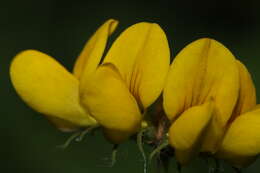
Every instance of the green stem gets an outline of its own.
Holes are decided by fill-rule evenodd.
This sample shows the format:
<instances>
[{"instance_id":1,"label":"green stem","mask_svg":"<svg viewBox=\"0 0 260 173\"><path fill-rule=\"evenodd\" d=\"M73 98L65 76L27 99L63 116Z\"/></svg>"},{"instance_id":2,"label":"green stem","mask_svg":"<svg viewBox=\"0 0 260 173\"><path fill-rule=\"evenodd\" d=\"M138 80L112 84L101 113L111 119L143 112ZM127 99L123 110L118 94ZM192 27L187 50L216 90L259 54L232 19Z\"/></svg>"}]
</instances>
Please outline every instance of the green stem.
<instances>
[{"instance_id":1,"label":"green stem","mask_svg":"<svg viewBox=\"0 0 260 173\"><path fill-rule=\"evenodd\" d=\"M223 172L223 169L221 163L218 159L210 157L208 157L206 158L206 162L207 164L209 169L208 172L211 173L219 173Z\"/></svg>"},{"instance_id":2,"label":"green stem","mask_svg":"<svg viewBox=\"0 0 260 173\"><path fill-rule=\"evenodd\" d=\"M76 132L74 133L68 138L64 144L58 146L58 148L65 149L69 146L71 142L81 134L81 132Z\"/></svg>"},{"instance_id":3,"label":"green stem","mask_svg":"<svg viewBox=\"0 0 260 173\"><path fill-rule=\"evenodd\" d=\"M144 132L148 129L141 129L141 130L137 135L137 144L140 151L142 155L144 163L143 168L144 166L144 173L147 173L147 161L145 152L143 146L143 136Z\"/></svg>"},{"instance_id":4,"label":"green stem","mask_svg":"<svg viewBox=\"0 0 260 173\"><path fill-rule=\"evenodd\" d=\"M99 126L91 126L82 131L78 138L76 138L77 143L78 142L82 141L86 134L90 132L94 129L98 127Z\"/></svg>"},{"instance_id":5,"label":"green stem","mask_svg":"<svg viewBox=\"0 0 260 173\"><path fill-rule=\"evenodd\" d=\"M215 166L216 164L215 171L214 173L220 173L224 171L223 166L222 168L221 162L217 159L215 157L214 161L215 159Z\"/></svg>"},{"instance_id":6,"label":"green stem","mask_svg":"<svg viewBox=\"0 0 260 173\"><path fill-rule=\"evenodd\" d=\"M116 158L118 149L118 144L115 144L113 147L112 151L111 160L111 167L113 167L114 166L116 162Z\"/></svg>"},{"instance_id":7,"label":"green stem","mask_svg":"<svg viewBox=\"0 0 260 173\"><path fill-rule=\"evenodd\" d=\"M160 151L168 146L169 144L168 140L165 140L164 142L160 144L157 148L152 151L149 157L149 160L150 164L153 158L156 154L160 153Z\"/></svg>"}]
</instances>

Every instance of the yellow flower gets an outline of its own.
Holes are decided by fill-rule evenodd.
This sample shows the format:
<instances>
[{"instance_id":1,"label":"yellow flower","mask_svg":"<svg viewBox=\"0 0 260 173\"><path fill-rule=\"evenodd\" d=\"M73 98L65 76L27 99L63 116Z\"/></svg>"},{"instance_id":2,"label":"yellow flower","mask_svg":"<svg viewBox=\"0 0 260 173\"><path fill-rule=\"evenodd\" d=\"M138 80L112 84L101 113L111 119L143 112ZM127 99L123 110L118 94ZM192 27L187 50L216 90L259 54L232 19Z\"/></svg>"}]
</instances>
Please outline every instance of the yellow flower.
<instances>
[{"instance_id":1,"label":"yellow flower","mask_svg":"<svg viewBox=\"0 0 260 173\"><path fill-rule=\"evenodd\" d=\"M69 131L74 130L80 127L92 126L97 124L96 120L89 115L88 111L83 108L80 103L80 90L79 86L81 82L95 71L101 59L109 35L113 32L116 27L118 22L114 20L109 20L101 26L90 39L86 44L76 62L73 71L73 75L69 72L53 58L45 54L35 50L27 50L20 53L15 57L11 64L10 71L11 80L17 92L27 104L37 111L47 116L50 121L62 131Z\"/></svg>"},{"instance_id":2,"label":"yellow flower","mask_svg":"<svg viewBox=\"0 0 260 173\"><path fill-rule=\"evenodd\" d=\"M141 123L143 113L147 107L153 103L162 91L169 66L169 52L168 43L164 32L157 24L145 23L139 23L132 26L122 33L112 46L101 65L100 64L108 37L115 29L117 25L117 21L113 20L109 20L99 28L87 43L76 62L73 70L73 74L69 73L66 69L51 57L43 53L33 50L27 50L17 55L12 62L10 69L11 80L17 92L25 102L37 111L43 114L60 129L64 131L73 130L79 127L92 126L99 124L104 127L104 130L109 139L115 143L119 143L137 131Z\"/></svg>"},{"instance_id":3,"label":"yellow flower","mask_svg":"<svg viewBox=\"0 0 260 173\"><path fill-rule=\"evenodd\" d=\"M218 148L225 131L227 122L230 118L238 97L239 81L239 74L235 58L230 51L217 41L211 39L205 38L196 41L190 44L179 53L174 60L170 68L163 94L164 102L164 109L168 117L171 122L171 126L169 130L169 142L171 146L175 148L175 154L178 161L183 164L187 163L191 158L194 155L201 151L206 152L215 153Z\"/></svg>"},{"instance_id":4,"label":"yellow flower","mask_svg":"<svg viewBox=\"0 0 260 173\"><path fill-rule=\"evenodd\" d=\"M239 97L237 101L236 106L234 110L231 118L228 123L228 129L216 157L222 158L228 161L232 164L237 167L242 167L246 166L256 159L256 157L260 152L260 134L258 130L260 130L260 111L259 106L256 106L256 96L254 84L248 71L244 65L241 62L237 61L239 72L240 80Z\"/></svg>"},{"instance_id":5,"label":"yellow flower","mask_svg":"<svg viewBox=\"0 0 260 173\"><path fill-rule=\"evenodd\" d=\"M170 55L167 39L164 32L157 24L147 23L139 23L130 27L122 33L114 43L107 54L101 66L99 66L94 74L86 82L81 85L83 91L81 96L83 105L87 108L93 117L104 127L104 131L109 140L115 143L119 143L138 131L141 125L142 115L145 111L158 97L162 92L169 67Z\"/></svg>"}]
</instances>

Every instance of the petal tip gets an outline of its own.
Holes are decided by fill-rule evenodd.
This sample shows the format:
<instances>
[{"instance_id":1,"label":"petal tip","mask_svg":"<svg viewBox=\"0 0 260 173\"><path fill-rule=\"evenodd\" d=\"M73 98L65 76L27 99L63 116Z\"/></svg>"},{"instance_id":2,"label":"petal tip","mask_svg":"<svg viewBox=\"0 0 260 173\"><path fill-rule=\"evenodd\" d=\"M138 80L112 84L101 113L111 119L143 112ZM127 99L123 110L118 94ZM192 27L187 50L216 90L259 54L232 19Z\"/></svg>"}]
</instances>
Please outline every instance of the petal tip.
<instances>
[{"instance_id":1,"label":"petal tip","mask_svg":"<svg viewBox=\"0 0 260 173\"><path fill-rule=\"evenodd\" d=\"M26 49L28 50L24 50L16 54L12 60L10 64L10 68L9 71L11 78L12 81L13 73L16 69L19 66L23 64L27 64L24 62L28 62L28 59L34 58L36 56L34 55L44 54L36 50L30 49Z\"/></svg>"},{"instance_id":2,"label":"petal tip","mask_svg":"<svg viewBox=\"0 0 260 173\"><path fill-rule=\"evenodd\" d=\"M109 25L109 32L108 30L110 36L114 31L118 25L119 23L119 21L114 19L109 19L109 21L108 19L106 23Z\"/></svg>"}]
</instances>

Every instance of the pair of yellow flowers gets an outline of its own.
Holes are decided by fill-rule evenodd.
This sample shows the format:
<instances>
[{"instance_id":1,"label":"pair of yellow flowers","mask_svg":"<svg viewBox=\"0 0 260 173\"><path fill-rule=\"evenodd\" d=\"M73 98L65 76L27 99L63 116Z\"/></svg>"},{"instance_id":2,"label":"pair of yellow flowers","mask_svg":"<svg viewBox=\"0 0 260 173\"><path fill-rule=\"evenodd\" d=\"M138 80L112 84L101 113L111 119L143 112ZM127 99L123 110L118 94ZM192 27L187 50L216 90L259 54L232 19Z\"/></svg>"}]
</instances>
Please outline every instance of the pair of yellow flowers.
<instances>
[{"instance_id":1,"label":"pair of yellow flowers","mask_svg":"<svg viewBox=\"0 0 260 173\"><path fill-rule=\"evenodd\" d=\"M208 152L226 160L237 166L244 166L250 163L258 154L260 149L260 111L256 105L256 97L254 85L249 73L244 65L235 58L230 51L217 41L205 38L191 43L178 54L170 67L170 54L166 35L158 25L144 22L136 24L128 28L119 36L110 49L101 63L101 61L108 37L112 34L119 22L111 19L104 23L88 41L76 62L72 74L50 56L35 50L27 50L20 53L14 58L10 68L11 80L16 90L25 102L37 111L46 115L48 119L62 131L71 131L84 127L101 125L106 136L113 143L120 143L140 130L144 112L163 92L163 104L164 110L171 124L168 135L170 144L175 150L175 154L178 161L184 164L190 160L194 154L201 152Z\"/></svg>"}]
</instances>

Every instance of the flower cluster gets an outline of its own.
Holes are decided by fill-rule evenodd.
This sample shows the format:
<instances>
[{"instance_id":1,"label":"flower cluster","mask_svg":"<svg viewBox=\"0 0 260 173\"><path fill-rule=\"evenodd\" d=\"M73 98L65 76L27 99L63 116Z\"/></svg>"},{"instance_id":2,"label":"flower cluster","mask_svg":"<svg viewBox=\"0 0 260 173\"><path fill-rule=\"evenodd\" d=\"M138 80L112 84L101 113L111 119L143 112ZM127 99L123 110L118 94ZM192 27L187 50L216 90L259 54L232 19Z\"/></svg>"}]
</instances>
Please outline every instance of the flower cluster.
<instances>
[{"instance_id":1,"label":"flower cluster","mask_svg":"<svg viewBox=\"0 0 260 173\"><path fill-rule=\"evenodd\" d=\"M18 54L11 63L10 74L13 85L20 97L31 107L42 114L59 129L64 132L96 127L102 128L106 138L113 144L119 144L142 132L149 134L147 143L155 147L166 143L165 148L169 145L179 163L184 166L194 157L205 153L213 157L226 160L236 167L243 167L253 162L260 151L260 110L256 104L256 96L254 84L249 73L244 65L222 44L212 39L203 38L191 43L181 50L170 65L170 53L167 39L165 34L158 24L144 22L133 25L126 29L115 41L105 56L103 55L106 47L108 38L114 31L118 23L117 21L110 19L101 26L88 41L75 63L73 73L69 72L53 58L36 50L27 50ZM147 111L156 100L157 100L154 111Z\"/></svg>"}]
</instances>

